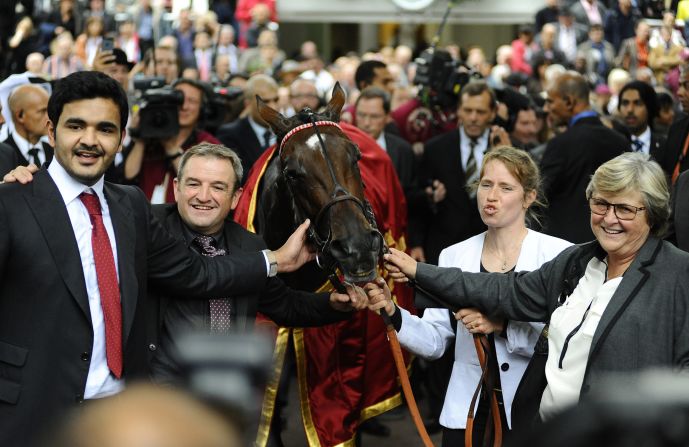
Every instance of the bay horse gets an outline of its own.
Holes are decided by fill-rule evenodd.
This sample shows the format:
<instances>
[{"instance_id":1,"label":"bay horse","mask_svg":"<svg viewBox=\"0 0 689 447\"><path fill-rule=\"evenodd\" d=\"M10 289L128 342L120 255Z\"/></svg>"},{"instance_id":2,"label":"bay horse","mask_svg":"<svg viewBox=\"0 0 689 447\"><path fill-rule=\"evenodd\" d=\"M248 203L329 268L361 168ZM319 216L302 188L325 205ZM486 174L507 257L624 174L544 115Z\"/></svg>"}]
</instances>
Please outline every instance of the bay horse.
<instances>
[{"instance_id":1,"label":"bay horse","mask_svg":"<svg viewBox=\"0 0 689 447\"><path fill-rule=\"evenodd\" d=\"M372 138L351 125L338 122L345 101L343 89L336 85L329 103L321 113L304 110L289 118L270 108L258 98L259 112L277 136L278 145L266 151L254 165L249 175L233 219L249 229L261 235L270 249L278 248L305 218L311 219L310 239L318 251L317 262L308 263L298 271L282 277L293 288L310 291L327 291L330 272L337 270L346 281L352 283L368 282L380 274L379 260L386 244L405 250L403 233L406 225L406 207L404 195L389 157L377 146ZM295 348L302 418L309 446L351 445L360 422L389 410L401 403L395 362L386 337L386 327L379 316L367 311L354 313L347 321L316 328L278 328L275 350L275 378L267 387L256 446L267 445L280 374L288 344L292 342ZM394 292L400 306L412 308L411 292L398 287Z\"/></svg>"},{"instance_id":2,"label":"bay horse","mask_svg":"<svg viewBox=\"0 0 689 447\"><path fill-rule=\"evenodd\" d=\"M343 132L338 125L340 112L344 102L344 92L337 84L324 113L318 114L306 109L291 118L286 118L259 99L259 112L275 133L280 144L278 155L272 159L265 170L260 191L255 223L256 232L262 235L268 247L274 249L280 247L296 227L307 217L311 220L309 238L318 251L317 265L311 264L284 278L289 285L306 290L314 290L323 283L323 274L319 272L319 266L327 271L339 268L346 281L353 283L369 282L377 276L377 268L384 244L383 237L377 227L372 208L364 196L364 187L358 165L361 154L359 149Z\"/></svg>"}]
</instances>

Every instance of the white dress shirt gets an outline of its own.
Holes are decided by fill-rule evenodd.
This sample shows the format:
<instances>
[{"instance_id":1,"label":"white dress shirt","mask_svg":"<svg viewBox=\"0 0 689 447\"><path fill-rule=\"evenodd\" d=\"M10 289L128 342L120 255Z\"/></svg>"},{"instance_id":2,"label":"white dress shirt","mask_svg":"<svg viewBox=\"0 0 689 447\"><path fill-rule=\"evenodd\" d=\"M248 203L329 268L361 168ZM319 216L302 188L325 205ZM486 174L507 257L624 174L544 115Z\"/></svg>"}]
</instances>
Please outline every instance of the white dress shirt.
<instances>
[{"instance_id":1,"label":"white dress shirt","mask_svg":"<svg viewBox=\"0 0 689 447\"><path fill-rule=\"evenodd\" d=\"M387 152L387 147L385 137L385 132L381 132L379 136L376 141L376 142L381 148Z\"/></svg>"},{"instance_id":2,"label":"white dress shirt","mask_svg":"<svg viewBox=\"0 0 689 447\"><path fill-rule=\"evenodd\" d=\"M46 160L46 156L44 148L41 139L34 145L24 138L15 130L11 134L19 150L25 159L32 163L33 163L33 157L29 154L29 150L35 147L39 149L37 154L39 158L42 165Z\"/></svg>"},{"instance_id":3,"label":"white dress shirt","mask_svg":"<svg viewBox=\"0 0 689 447\"><path fill-rule=\"evenodd\" d=\"M269 146L276 143L276 137L272 131L268 128L264 127L258 123L249 115L248 120L261 146L265 145L264 144L264 135L266 131L270 131Z\"/></svg>"},{"instance_id":4,"label":"white dress shirt","mask_svg":"<svg viewBox=\"0 0 689 447\"><path fill-rule=\"evenodd\" d=\"M105 329L104 320L91 241L92 227L88 211L78 196L83 192L91 189L98 196L101 206L103 222L109 238L113 254L119 282L119 274L116 241L108 204L103 192L104 177L90 188L72 178L54 158L48 168L48 172L56 184L64 202L69 216L79 250L88 298L93 330L93 346L84 395L84 399L102 398L116 393L124 389L124 380L115 378L111 373L107 364L105 341Z\"/></svg>"},{"instance_id":5,"label":"white dress shirt","mask_svg":"<svg viewBox=\"0 0 689 447\"><path fill-rule=\"evenodd\" d=\"M645 131L641 135L637 136L632 135L632 141L639 140L642 144L641 148L641 152L646 154L650 154L651 144L651 130L648 126ZM636 150L633 142L632 144L632 150Z\"/></svg>"},{"instance_id":6,"label":"white dress shirt","mask_svg":"<svg viewBox=\"0 0 689 447\"><path fill-rule=\"evenodd\" d=\"M605 310L617 288L622 280L622 276L606 281L607 263L594 257L588 264L584 274L570 297L551 314L548 340L549 350L545 369L547 385L542 397L540 407L540 417L545 421L570 406L574 405L578 402L586 368L593 336ZM565 342L569 339L564 357L562 354Z\"/></svg>"},{"instance_id":7,"label":"white dress shirt","mask_svg":"<svg viewBox=\"0 0 689 447\"><path fill-rule=\"evenodd\" d=\"M476 163L477 170L480 170L484 154L487 150L489 145L488 138L489 138L490 130L486 129L482 135L476 139L477 143L473 149L474 156ZM460 144L462 168L466 173L467 163L469 158L469 154L471 150L471 144L470 146L471 138L465 132L463 126L459 126L460 138Z\"/></svg>"}]
</instances>

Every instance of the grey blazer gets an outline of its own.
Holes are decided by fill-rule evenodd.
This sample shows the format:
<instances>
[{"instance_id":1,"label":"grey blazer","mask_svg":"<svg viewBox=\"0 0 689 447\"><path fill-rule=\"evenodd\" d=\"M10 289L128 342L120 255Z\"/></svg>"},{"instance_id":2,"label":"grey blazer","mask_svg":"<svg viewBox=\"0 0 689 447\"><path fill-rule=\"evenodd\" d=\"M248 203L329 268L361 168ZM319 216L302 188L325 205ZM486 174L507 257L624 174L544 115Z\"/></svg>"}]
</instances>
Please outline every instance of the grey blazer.
<instances>
[{"instance_id":1,"label":"grey blazer","mask_svg":"<svg viewBox=\"0 0 689 447\"><path fill-rule=\"evenodd\" d=\"M656 237L649 237L626 272L602 317L593 338L581 391L581 399L600 383L605 373L633 371L654 367L671 367L676 370L689 369L689 254ZM455 268L441 268L425 264L418 264L416 280L423 288L446 299L456 308L477 306L489 315L501 315L516 321L548 321L552 313L558 306L565 278L581 278L588 262L593 256L604 257L605 253L597 241L568 248L555 258L535 271L508 274L467 273Z\"/></svg>"}]
</instances>

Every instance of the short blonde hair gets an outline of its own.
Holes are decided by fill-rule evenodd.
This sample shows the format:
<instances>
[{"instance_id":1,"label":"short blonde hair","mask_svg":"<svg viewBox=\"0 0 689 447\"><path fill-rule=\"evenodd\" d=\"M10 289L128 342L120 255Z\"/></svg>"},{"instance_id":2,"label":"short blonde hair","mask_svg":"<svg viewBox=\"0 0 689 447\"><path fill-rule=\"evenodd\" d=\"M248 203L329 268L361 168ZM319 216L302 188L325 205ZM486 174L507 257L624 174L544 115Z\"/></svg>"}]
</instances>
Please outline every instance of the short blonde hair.
<instances>
[{"instance_id":1,"label":"short blonde hair","mask_svg":"<svg viewBox=\"0 0 689 447\"><path fill-rule=\"evenodd\" d=\"M649 155L637 152L629 152L618 156L600 166L594 173L586 189L586 198L590 199L594 193L601 193L613 195L621 195L632 192L641 193L651 234L658 237L662 236L667 228L670 212L669 200L670 196L666 177L661 167L657 162L650 160Z\"/></svg>"}]
</instances>

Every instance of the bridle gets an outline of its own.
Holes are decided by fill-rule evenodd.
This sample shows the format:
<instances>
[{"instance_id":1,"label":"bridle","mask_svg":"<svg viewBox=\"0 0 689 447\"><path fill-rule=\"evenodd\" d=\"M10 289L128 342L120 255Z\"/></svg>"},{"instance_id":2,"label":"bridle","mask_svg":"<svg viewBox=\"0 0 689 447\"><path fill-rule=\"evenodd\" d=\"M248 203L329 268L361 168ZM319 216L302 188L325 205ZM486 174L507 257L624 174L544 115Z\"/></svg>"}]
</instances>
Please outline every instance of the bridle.
<instances>
[{"instance_id":1,"label":"bridle","mask_svg":"<svg viewBox=\"0 0 689 447\"><path fill-rule=\"evenodd\" d=\"M331 126L343 131L338 124L332 121L322 120L316 121L314 113L305 108L302 113L308 114L308 121L290 130L281 140L279 146L279 155L283 169L282 173L293 201L298 220L303 223L305 215L298 202L291 182L285 173L283 150L292 136L304 130L314 128L334 187L328 202L320 209L315 218L310 224L307 235L317 248L317 254L316 259L318 266L328 274L334 286L339 287L333 280L337 266L337 261L331 252L332 236L332 231L330 223L330 211L336 204L350 201L356 204L373 230L380 239L380 257L387 252L387 246L384 237L378 229L374 213L371 205L365 198L361 200L350 193L337 179L329 152L319 129L320 126ZM326 218L327 220L328 235L324 238L317 232Z\"/></svg>"}]
</instances>

